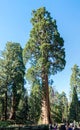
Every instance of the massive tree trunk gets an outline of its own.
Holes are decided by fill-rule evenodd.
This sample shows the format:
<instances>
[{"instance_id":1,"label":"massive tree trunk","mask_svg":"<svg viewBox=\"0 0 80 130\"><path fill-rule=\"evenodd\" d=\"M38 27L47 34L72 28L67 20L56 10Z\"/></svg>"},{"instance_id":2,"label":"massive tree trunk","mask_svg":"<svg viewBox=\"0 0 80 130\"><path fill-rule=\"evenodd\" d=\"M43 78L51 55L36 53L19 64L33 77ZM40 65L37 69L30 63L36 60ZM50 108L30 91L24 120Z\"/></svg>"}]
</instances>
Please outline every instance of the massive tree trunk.
<instances>
[{"instance_id":1,"label":"massive tree trunk","mask_svg":"<svg viewBox=\"0 0 80 130\"><path fill-rule=\"evenodd\" d=\"M51 122L50 109L49 95L48 81L48 75L44 73L42 77L42 90L43 88L42 93L42 108L41 119L41 123L44 124L50 124Z\"/></svg>"}]
</instances>

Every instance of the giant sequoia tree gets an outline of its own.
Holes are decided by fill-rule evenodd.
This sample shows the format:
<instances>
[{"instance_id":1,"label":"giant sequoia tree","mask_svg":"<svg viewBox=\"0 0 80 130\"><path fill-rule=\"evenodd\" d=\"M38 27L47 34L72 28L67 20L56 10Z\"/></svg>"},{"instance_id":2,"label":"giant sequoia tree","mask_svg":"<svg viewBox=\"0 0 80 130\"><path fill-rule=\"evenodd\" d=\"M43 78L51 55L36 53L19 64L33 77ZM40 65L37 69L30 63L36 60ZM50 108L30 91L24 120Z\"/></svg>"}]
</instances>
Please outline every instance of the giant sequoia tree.
<instances>
[{"instance_id":1,"label":"giant sequoia tree","mask_svg":"<svg viewBox=\"0 0 80 130\"><path fill-rule=\"evenodd\" d=\"M35 75L35 81L33 82L40 81L42 88L42 110L41 119L43 124L47 124L51 122L50 112L49 95L48 85L49 77L51 74L53 75L59 71L63 70L65 66L65 51L63 45L64 47L64 41L62 37L61 38L57 28L56 21L52 19L49 12L47 11L45 7L43 7L33 11L32 13L33 17L32 16L31 22L33 26L33 27L30 33L30 38L26 45L24 49L24 54L25 62L30 61L31 65L30 71L33 76Z\"/></svg>"}]
</instances>

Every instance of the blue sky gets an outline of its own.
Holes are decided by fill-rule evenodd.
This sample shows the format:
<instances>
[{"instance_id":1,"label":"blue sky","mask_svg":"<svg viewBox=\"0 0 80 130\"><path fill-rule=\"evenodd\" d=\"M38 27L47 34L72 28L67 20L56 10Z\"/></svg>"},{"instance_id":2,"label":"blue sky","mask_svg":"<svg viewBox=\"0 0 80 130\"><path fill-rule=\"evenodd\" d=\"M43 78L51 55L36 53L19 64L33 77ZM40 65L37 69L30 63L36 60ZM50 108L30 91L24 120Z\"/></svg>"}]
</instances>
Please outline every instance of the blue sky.
<instances>
[{"instance_id":1,"label":"blue sky","mask_svg":"<svg viewBox=\"0 0 80 130\"><path fill-rule=\"evenodd\" d=\"M29 37L30 31L32 27L31 22L30 24L31 14L32 10L37 9L43 6L45 6L48 11L50 12L53 19L56 19L58 28L58 30L63 38L64 40L64 44L66 55L66 64L65 68L62 72L58 72L55 76L53 76L54 83L53 86L55 86L56 90L58 90L60 92L65 91L67 95L67 97L70 89L70 83L71 69L75 63L76 64L79 66L80 66L80 55L79 57L80 49L80 0L39 0L0 0L0 50L3 50L7 41L17 42L20 43L23 48L27 42Z\"/></svg>"}]
</instances>

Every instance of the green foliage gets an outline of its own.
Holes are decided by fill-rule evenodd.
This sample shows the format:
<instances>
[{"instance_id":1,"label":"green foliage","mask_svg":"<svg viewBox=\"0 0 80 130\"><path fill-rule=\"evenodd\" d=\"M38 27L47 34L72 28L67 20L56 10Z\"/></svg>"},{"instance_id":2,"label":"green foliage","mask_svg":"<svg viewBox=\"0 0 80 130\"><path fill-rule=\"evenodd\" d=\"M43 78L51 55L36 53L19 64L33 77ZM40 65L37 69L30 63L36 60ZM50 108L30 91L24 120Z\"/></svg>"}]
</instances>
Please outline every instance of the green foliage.
<instances>
[{"instance_id":1,"label":"green foliage","mask_svg":"<svg viewBox=\"0 0 80 130\"><path fill-rule=\"evenodd\" d=\"M72 93L75 86L76 88L76 92L77 90L78 97L80 97L80 70L79 66L78 66L75 64L72 69L72 74L70 80L70 84L71 88L70 93L71 99L72 97Z\"/></svg>"},{"instance_id":2,"label":"green foliage","mask_svg":"<svg viewBox=\"0 0 80 130\"><path fill-rule=\"evenodd\" d=\"M61 94L57 92L54 92L54 94L51 94L52 90L50 93L50 100L51 110L51 114L53 122L57 122L60 123L64 121L67 121L68 115L68 100L65 93L63 91Z\"/></svg>"},{"instance_id":3,"label":"green foliage","mask_svg":"<svg viewBox=\"0 0 80 130\"><path fill-rule=\"evenodd\" d=\"M57 29L56 21L51 19L53 18L51 17L49 12L48 11L47 12L45 7L44 7L37 9L38 10L32 12L33 18L32 16L31 22L33 26L33 27L30 33L30 38L26 45L24 49L24 58L25 62L30 60L30 62L34 67L34 71L35 73L37 69L38 76L41 71L42 73L42 66L44 65L46 72L50 73L48 74L54 74L58 72L56 71L62 71L60 70L64 69L65 63L65 52L63 46L64 46L64 42L62 38L61 38L59 33Z\"/></svg>"},{"instance_id":4,"label":"green foliage","mask_svg":"<svg viewBox=\"0 0 80 130\"><path fill-rule=\"evenodd\" d=\"M4 127L2 128L12 125L16 123L13 121L0 121L0 127Z\"/></svg>"},{"instance_id":5,"label":"green foliage","mask_svg":"<svg viewBox=\"0 0 80 130\"><path fill-rule=\"evenodd\" d=\"M79 116L78 115L80 112L78 111L79 109L79 104L76 90L76 87L74 87L73 91L72 100L70 105L69 114L69 120L73 122L75 119L75 121L79 121Z\"/></svg>"},{"instance_id":6,"label":"green foliage","mask_svg":"<svg viewBox=\"0 0 80 130\"><path fill-rule=\"evenodd\" d=\"M26 90L25 93L21 98L19 103L17 112L16 123L20 123L25 124L28 118L28 114L29 110L28 105L28 96Z\"/></svg>"},{"instance_id":7,"label":"green foliage","mask_svg":"<svg viewBox=\"0 0 80 130\"><path fill-rule=\"evenodd\" d=\"M33 85L29 98L29 110L28 114L29 120L30 120L35 124L37 124L40 117L41 111L41 93L39 85L35 85L34 87Z\"/></svg>"}]
</instances>

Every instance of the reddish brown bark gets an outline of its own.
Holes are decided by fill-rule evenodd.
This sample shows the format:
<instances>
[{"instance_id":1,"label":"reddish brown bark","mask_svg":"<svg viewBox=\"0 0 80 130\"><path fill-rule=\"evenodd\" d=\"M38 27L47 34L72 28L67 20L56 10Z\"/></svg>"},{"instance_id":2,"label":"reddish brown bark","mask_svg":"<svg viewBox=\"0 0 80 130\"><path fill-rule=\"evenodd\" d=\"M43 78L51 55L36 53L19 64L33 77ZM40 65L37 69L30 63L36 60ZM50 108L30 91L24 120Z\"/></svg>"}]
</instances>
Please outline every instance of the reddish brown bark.
<instances>
[{"instance_id":1,"label":"reddish brown bark","mask_svg":"<svg viewBox=\"0 0 80 130\"><path fill-rule=\"evenodd\" d=\"M43 75L42 79L43 77L42 81L43 83L42 82L43 91L42 104L42 108L41 119L41 123L44 124L50 124L51 122L50 109L49 95L48 81L48 77L47 74L43 74Z\"/></svg>"}]
</instances>

